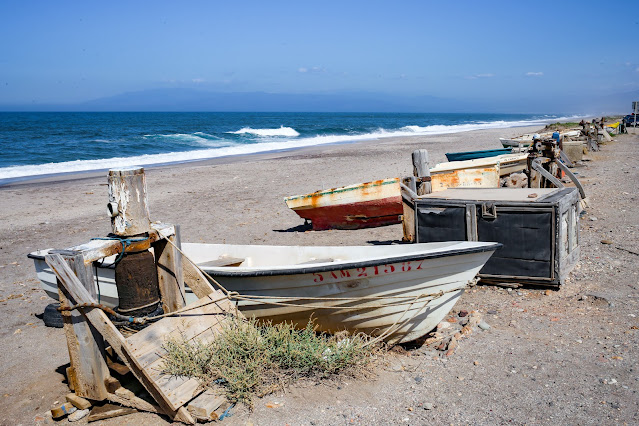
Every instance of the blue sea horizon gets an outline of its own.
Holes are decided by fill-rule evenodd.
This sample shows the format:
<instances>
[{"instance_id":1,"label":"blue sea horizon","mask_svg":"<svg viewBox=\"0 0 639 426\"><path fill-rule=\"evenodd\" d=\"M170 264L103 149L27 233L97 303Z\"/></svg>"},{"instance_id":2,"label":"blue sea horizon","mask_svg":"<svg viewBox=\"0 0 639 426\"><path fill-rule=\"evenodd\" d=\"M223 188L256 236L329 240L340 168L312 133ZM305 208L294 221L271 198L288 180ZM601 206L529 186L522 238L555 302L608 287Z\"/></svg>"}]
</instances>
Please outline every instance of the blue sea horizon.
<instances>
[{"instance_id":1,"label":"blue sea horizon","mask_svg":"<svg viewBox=\"0 0 639 426\"><path fill-rule=\"evenodd\" d=\"M543 124L571 117L555 115L524 114L414 113L284 113L206 112L200 113L178 112L0 112L0 182L22 180L62 173L98 171L116 167L163 165L239 155L278 151L328 144L411 136L444 134L484 129Z\"/></svg>"}]
</instances>

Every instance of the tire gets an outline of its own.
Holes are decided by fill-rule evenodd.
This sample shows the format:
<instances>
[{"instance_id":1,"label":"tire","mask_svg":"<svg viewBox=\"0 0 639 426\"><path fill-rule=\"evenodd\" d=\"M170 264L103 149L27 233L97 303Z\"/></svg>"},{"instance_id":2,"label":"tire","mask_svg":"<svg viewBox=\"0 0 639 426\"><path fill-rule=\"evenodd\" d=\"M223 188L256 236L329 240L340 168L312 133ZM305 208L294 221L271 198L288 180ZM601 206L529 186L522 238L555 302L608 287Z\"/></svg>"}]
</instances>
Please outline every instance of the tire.
<instances>
[{"instance_id":1,"label":"tire","mask_svg":"<svg viewBox=\"0 0 639 426\"><path fill-rule=\"evenodd\" d=\"M63 324L63 319L61 313L56 309L61 305L58 303L54 303L47 305L44 311L43 316L43 320L46 326L50 327L59 328L63 328L64 322Z\"/></svg>"}]
</instances>

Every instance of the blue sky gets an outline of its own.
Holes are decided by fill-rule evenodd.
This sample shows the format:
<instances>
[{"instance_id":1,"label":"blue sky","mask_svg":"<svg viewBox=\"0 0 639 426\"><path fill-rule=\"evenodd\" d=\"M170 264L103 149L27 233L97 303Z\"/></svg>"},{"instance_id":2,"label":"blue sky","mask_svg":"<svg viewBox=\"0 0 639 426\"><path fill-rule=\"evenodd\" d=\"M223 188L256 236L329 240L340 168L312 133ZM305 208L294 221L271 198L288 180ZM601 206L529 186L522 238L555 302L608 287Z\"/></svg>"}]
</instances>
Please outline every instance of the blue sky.
<instances>
[{"instance_id":1,"label":"blue sky","mask_svg":"<svg viewBox=\"0 0 639 426\"><path fill-rule=\"evenodd\" d=\"M473 101L485 99L507 104L552 97L572 97L588 92L594 96L639 91L639 4L627 1L594 2L590 1L459 1L455 2L433 1L195 1L102 2L82 1L1 1L0 8L0 104L43 103L71 103L120 94L124 92L164 88L197 88L202 90L231 92L314 93L371 92L398 95L427 95Z\"/></svg>"}]
</instances>

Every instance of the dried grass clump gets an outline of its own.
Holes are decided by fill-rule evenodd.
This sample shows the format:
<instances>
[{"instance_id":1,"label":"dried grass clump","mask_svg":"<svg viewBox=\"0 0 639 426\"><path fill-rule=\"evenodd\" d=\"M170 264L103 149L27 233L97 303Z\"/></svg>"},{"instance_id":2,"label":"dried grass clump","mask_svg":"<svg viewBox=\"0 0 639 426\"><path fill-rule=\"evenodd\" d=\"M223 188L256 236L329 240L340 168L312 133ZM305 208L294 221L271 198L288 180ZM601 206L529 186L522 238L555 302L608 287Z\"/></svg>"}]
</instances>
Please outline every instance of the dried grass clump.
<instances>
[{"instance_id":1,"label":"dried grass clump","mask_svg":"<svg viewBox=\"0 0 639 426\"><path fill-rule=\"evenodd\" d=\"M298 330L290 323L275 324L258 324L257 320L230 319L212 343L205 344L195 339L186 342L183 338L168 340L163 346L167 353L164 358L164 374L194 377L207 387L216 381L224 386L229 400L245 402L250 406L254 395L264 396L290 381L304 377L319 379L340 374L352 374L369 362L374 349L364 346L369 337L360 335L350 336L343 334L332 336L316 333L311 320L304 329Z\"/></svg>"}]
</instances>

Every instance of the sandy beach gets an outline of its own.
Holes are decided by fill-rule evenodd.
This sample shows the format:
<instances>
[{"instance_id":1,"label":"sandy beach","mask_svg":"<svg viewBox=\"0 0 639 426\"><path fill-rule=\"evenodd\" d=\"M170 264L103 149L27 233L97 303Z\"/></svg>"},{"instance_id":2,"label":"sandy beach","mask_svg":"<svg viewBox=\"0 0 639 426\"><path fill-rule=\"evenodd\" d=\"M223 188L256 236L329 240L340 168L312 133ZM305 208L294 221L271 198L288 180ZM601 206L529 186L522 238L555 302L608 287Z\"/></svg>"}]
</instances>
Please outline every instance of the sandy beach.
<instances>
[{"instance_id":1,"label":"sandy beach","mask_svg":"<svg viewBox=\"0 0 639 426\"><path fill-rule=\"evenodd\" d=\"M490 325L490 330L476 332L463 341L454 356L441 358L419 348L389 354L377 367L374 376L325 384L300 384L256 401L253 413L239 406L225 423L242 425L307 424L639 424L639 308L639 215L636 188L639 183L639 131L632 129L594 154L576 170L587 191L589 206L581 222L581 260L564 287L557 291L529 288L511 290L490 286L478 286L463 296L454 309L478 310ZM401 240L401 225L352 231L306 231L302 219L284 206L283 197L343 185L412 174L411 153L416 149L429 149L431 164L445 161L445 152L500 148L498 139L537 130L537 126L327 145L284 152L243 156L146 169L151 219L180 225L184 242L301 245L358 245ZM65 248L111 232L106 212L107 194L106 173L40 180L0 187L0 414L0 425L45 423L44 413L69 392L62 373L69 362L63 330L45 327L39 316L51 301L42 291L27 253L42 248ZM145 412L105 421L101 424L163 424L167 420ZM277 408L266 407L277 401Z\"/></svg>"}]
</instances>

